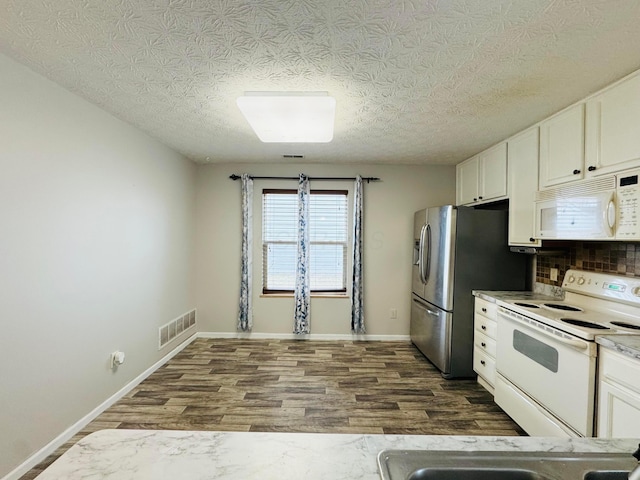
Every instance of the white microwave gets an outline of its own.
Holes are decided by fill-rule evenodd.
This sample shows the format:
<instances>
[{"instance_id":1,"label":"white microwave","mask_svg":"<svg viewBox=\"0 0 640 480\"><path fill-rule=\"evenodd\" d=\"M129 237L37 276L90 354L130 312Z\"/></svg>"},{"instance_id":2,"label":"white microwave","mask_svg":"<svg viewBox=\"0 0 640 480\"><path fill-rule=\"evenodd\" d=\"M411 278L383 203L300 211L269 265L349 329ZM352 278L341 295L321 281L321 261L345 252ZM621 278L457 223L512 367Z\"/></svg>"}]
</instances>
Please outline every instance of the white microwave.
<instances>
[{"instance_id":1,"label":"white microwave","mask_svg":"<svg viewBox=\"0 0 640 480\"><path fill-rule=\"evenodd\" d=\"M640 240L640 170L594 178L547 190L536 192L536 237L542 239L587 240Z\"/></svg>"}]
</instances>

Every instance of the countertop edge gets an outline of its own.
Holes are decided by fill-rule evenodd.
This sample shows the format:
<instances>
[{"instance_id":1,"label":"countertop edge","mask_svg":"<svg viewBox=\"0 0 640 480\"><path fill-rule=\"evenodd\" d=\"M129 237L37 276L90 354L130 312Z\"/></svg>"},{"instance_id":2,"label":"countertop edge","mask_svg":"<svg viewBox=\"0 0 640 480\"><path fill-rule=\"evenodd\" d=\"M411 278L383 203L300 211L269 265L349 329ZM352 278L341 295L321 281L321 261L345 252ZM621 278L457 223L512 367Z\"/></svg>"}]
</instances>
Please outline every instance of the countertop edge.
<instances>
[{"instance_id":1,"label":"countertop edge","mask_svg":"<svg viewBox=\"0 0 640 480\"><path fill-rule=\"evenodd\" d=\"M635 359L640 360L640 335L598 335L595 339L600 346L613 350Z\"/></svg>"},{"instance_id":2,"label":"countertop edge","mask_svg":"<svg viewBox=\"0 0 640 480\"><path fill-rule=\"evenodd\" d=\"M513 300L542 300L555 301L559 299L556 297L532 291L498 291L476 290L472 290L472 295L492 303L497 303L498 301Z\"/></svg>"},{"instance_id":3,"label":"countertop edge","mask_svg":"<svg viewBox=\"0 0 640 480\"><path fill-rule=\"evenodd\" d=\"M143 478L166 480L178 478L262 480L266 478L323 480L329 478L336 480L378 480L377 456L380 451L391 449L419 449L450 451L514 451L631 453L637 446L637 439L569 439L533 437L386 435L189 431L137 430L102 430L86 437L73 446L39 476L37 480L77 480L89 478L99 478L103 480L131 480Z\"/></svg>"}]
</instances>

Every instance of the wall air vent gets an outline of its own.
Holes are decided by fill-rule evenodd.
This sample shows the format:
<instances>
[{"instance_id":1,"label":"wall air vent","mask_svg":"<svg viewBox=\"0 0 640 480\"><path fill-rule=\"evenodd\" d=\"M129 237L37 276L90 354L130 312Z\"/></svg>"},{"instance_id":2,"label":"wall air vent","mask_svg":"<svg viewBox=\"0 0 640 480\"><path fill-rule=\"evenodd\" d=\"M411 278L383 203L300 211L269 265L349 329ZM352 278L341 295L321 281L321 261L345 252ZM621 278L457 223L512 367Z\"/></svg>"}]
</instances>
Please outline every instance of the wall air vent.
<instances>
[{"instance_id":1,"label":"wall air vent","mask_svg":"<svg viewBox=\"0 0 640 480\"><path fill-rule=\"evenodd\" d=\"M194 327L196 323L196 308L167 323L159 328L159 338L158 349L160 349L176 338L188 329Z\"/></svg>"},{"instance_id":2,"label":"wall air vent","mask_svg":"<svg viewBox=\"0 0 640 480\"><path fill-rule=\"evenodd\" d=\"M304 155L298 154L282 154L283 158L290 158L299 159L304 158Z\"/></svg>"}]
</instances>

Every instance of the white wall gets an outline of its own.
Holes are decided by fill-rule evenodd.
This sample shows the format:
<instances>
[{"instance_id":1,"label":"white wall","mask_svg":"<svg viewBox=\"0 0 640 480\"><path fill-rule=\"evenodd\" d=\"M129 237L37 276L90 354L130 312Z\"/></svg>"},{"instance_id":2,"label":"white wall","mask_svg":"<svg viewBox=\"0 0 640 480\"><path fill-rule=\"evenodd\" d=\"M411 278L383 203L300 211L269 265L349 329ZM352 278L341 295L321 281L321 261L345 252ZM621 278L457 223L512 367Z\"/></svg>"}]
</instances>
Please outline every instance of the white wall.
<instances>
[{"instance_id":1,"label":"white wall","mask_svg":"<svg viewBox=\"0 0 640 480\"><path fill-rule=\"evenodd\" d=\"M195 307L192 282L196 166L139 131L0 54L0 259L0 478L6 474L166 354L157 350L157 327ZM113 373L108 366L109 354L117 348L126 352L126 363Z\"/></svg>"},{"instance_id":2,"label":"white wall","mask_svg":"<svg viewBox=\"0 0 640 480\"><path fill-rule=\"evenodd\" d=\"M364 258L365 280L365 321L368 335L409 335L409 322L413 213L420 208L455 202L455 166L370 166L360 165L330 166L314 164L294 165L243 164L199 166L197 179L196 292L201 331L220 332L236 332L240 261L240 184L228 178L231 173L249 173L260 176L296 176L302 172L312 176L365 176L380 177L382 181L364 185L365 203L365 239ZM293 328L293 298L261 298L261 188L295 188L298 182L255 180L254 185L254 284L254 333L290 334ZM350 334L350 299L316 298L311 299L311 334ZM312 182L312 188L352 188L351 182ZM389 313L390 308L397 308L398 318L391 321Z\"/></svg>"}]
</instances>

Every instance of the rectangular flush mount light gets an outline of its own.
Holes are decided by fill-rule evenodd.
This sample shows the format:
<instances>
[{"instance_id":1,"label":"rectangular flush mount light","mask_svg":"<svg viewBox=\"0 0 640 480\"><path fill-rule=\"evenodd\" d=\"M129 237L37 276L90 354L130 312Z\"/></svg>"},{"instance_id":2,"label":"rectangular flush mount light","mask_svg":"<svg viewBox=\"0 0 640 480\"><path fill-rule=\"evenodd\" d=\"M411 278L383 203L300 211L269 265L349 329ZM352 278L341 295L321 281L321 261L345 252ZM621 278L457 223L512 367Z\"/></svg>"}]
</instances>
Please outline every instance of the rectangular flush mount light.
<instances>
[{"instance_id":1,"label":"rectangular flush mount light","mask_svg":"<svg viewBox=\"0 0 640 480\"><path fill-rule=\"evenodd\" d=\"M332 141L333 135L336 100L325 92L245 92L244 96L238 97L237 104L243 114L261 141L267 143L326 143Z\"/></svg>"}]
</instances>

